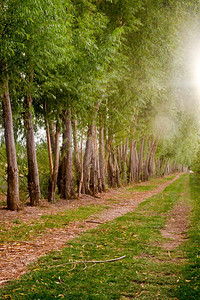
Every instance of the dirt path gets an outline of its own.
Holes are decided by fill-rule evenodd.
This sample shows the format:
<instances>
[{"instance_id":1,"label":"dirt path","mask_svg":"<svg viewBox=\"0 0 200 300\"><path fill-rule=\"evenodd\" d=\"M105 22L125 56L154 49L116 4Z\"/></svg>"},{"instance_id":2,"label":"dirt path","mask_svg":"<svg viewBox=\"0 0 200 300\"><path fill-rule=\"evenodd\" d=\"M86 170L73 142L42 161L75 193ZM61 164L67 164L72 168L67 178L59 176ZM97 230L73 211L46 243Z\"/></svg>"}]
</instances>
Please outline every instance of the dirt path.
<instances>
[{"instance_id":1,"label":"dirt path","mask_svg":"<svg viewBox=\"0 0 200 300\"><path fill-rule=\"evenodd\" d=\"M34 219L39 219L44 214L56 213L65 209L73 209L79 206L85 205L98 204L104 205L109 203L110 208L97 215L90 216L88 220L69 223L65 228L59 229L50 229L35 241L11 242L0 245L0 286L4 285L8 280L17 278L27 272L27 266L41 256L46 254L53 250L58 250L65 246L65 243L77 236L81 233L89 229L94 228L100 224L105 223L125 214L129 212L133 212L139 204L147 198L152 196L164 190L164 188L180 177L180 173L172 180L161 184L152 191L142 192L129 192L123 188L110 191L101 195L99 198L83 197L79 200L69 201L60 201L56 204L50 206L45 202L42 208L27 207L21 212L12 212L1 209L0 212L0 221L7 224L12 223L14 219L20 219L25 222L29 222ZM114 204L107 200L111 198L114 199ZM178 235L174 238L177 239Z\"/></svg>"},{"instance_id":2,"label":"dirt path","mask_svg":"<svg viewBox=\"0 0 200 300\"><path fill-rule=\"evenodd\" d=\"M164 237L170 239L164 243L163 243L162 247L167 250L172 250L179 246L180 244L184 242L184 240L187 236L187 231L189 227L189 215L190 209L191 209L189 205L183 201L181 201L174 206L173 210L169 213L169 217L165 227L161 232L163 236Z\"/></svg>"}]
</instances>

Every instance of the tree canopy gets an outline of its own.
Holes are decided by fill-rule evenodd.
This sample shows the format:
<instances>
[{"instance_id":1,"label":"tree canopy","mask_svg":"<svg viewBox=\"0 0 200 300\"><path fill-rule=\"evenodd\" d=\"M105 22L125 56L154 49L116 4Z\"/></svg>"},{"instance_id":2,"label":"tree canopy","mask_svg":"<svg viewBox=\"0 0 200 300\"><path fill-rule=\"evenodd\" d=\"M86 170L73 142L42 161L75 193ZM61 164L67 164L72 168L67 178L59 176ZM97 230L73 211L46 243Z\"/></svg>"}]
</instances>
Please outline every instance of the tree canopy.
<instances>
[{"instance_id":1,"label":"tree canopy","mask_svg":"<svg viewBox=\"0 0 200 300\"><path fill-rule=\"evenodd\" d=\"M107 184L111 186L133 180L144 180L150 176L162 175L166 172L181 170L194 164L196 171L199 151L199 108L200 86L200 58L196 53L200 44L199 35L200 26L198 18L200 6L198 1L153 0L149 1L133 0L122 1L116 0L66 0L28 0L21 2L14 0L3 0L0 6L0 89L3 111L5 104L5 95L9 92L12 109L15 141L16 145L27 136L30 127L39 133L38 149L48 149L50 164L44 171L46 178L51 175L42 188L42 194L48 193L48 180L58 180L58 190L68 183L64 180L72 171L70 189L84 192L82 182L87 182L89 192L95 193L95 181L104 181L100 165L102 160ZM5 172L5 149L3 139L1 145L1 173ZM21 154L17 149L18 167L21 171ZM44 181L38 161L40 181ZM109 177L116 178L116 182L111 184ZM21 175L28 176L26 167ZM47 139L43 132L47 132L48 148L45 144ZM1 133L3 135L3 117ZM31 157L28 157L29 168Z\"/></svg>"}]
</instances>

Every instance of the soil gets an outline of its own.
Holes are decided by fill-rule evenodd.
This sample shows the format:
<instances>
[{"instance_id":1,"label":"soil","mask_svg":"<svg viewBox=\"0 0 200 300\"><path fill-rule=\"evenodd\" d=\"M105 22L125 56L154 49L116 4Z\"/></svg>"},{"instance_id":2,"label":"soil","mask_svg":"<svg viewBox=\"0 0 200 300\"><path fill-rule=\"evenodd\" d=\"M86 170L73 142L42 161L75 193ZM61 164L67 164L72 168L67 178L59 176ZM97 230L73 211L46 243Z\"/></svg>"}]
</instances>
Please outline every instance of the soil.
<instances>
[{"instance_id":1,"label":"soil","mask_svg":"<svg viewBox=\"0 0 200 300\"><path fill-rule=\"evenodd\" d=\"M29 223L39 218L45 214L55 214L65 209L74 209L83 205L87 206L92 204L109 205L109 208L97 215L92 215L88 220L69 223L65 228L59 229L48 229L45 234L41 235L35 240L15 242L6 242L0 245L0 259L1 263L0 268L0 286L3 286L8 281L19 277L28 271L28 265L36 260L40 257L48 253L53 250L60 250L65 246L66 242L74 238L83 232L96 227L100 224L105 223L125 214L129 212L133 212L139 204L147 198L152 196L164 190L164 188L177 179L180 175L179 173L173 180L160 184L158 187L151 191L141 192L134 192L128 191L123 188L109 190L109 191L101 194L97 197L83 196L77 200L61 200L55 204L51 205L43 199L41 207L25 207L23 211L18 212L14 212L1 208L0 211L0 223L6 223L7 226L13 226L13 220L18 219L24 222ZM181 204L175 207L165 229L162 233L166 237L172 238L163 247L167 249L171 249L181 243L183 238L182 233L186 231L188 226L187 218L185 218L189 211L183 204Z\"/></svg>"},{"instance_id":2,"label":"soil","mask_svg":"<svg viewBox=\"0 0 200 300\"><path fill-rule=\"evenodd\" d=\"M161 230L163 237L169 239L164 243L163 243L162 247L167 250L172 250L179 246L187 237L187 231L189 227L189 216L190 208L188 204L184 202L180 202L175 205L173 209L170 213L168 217L168 220L163 230Z\"/></svg>"}]
</instances>

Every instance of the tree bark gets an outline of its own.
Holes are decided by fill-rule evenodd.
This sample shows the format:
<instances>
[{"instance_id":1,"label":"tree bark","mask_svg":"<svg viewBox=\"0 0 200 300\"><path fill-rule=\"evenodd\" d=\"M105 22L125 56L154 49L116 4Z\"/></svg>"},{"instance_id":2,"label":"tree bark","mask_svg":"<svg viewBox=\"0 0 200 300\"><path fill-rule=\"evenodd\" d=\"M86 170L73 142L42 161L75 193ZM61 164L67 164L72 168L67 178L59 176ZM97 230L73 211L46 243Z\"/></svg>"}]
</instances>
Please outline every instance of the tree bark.
<instances>
[{"instance_id":1,"label":"tree bark","mask_svg":"<svg viewBox=\"0 0 200 300\"><path fill-rule=\"evenodd\" d=\"M128 138L126 141L126 143L122 144L122 153L121 164L122 172L123 184L125 184L126 186L127 182L127 172L126 167L127 169L126 161L127 163L127 157L129 142Z\"/></svg>"},{"instance_id":2,"label":"tree bark","mask_svg":"<svg viewBox=\"0 0 200 300\"><path fill-rule=\"evenodd\" d=\"M90 169L92 161L93 154L94 148L95 130L95 124L90 124L88 127L87 141L86 144L84 159L83 164L83 176L82 193L85 194L91 194L90 187L89 188Z\"/></svg>"},{"instance_id":3,"label":"tree bark","mask_svg":"<svg viewBox=\"0 0 200 300\"><path fill-rule=\"evenodd\" d=\"M142 179L143 161L144 145L145 138L144 137L141 139L140 146L139 154L138 167L138 180Z\"/></svg>"},{"instance_id":4,"label":"tree bark","mask_svg":"<svg viewBox=\"0 0 200 300\"><path fill-rule=\"evenodd\" d=\"M65 162L65 181L64 179L65 185L65 192L64 199L70 199L75 197L74 185L73 176L73 160L72 141L72 133L71 114L71 109L68 109L66 113L65 123L66 141L65 140L66 145Z\"/></svg>"},{"instance_id":5,"label":"tree bark","mask_svg":"<svg viewBox=\"0 0 200 300\"><path fill-rule=\"evenodd\" d=\"M105 176L104 158L104 130L102 116L100 118L99 135L99 168L101 184L102 191L106 191Z\"/></svg>"},{"instance_id":6,"label":"tree bark","mask_svg":"<svg viewBox=\"0 0 200 300\"><path fill-rule=\"evenodd\" d=\"M78 196L80 197L82 189L83 179L83 132L82 130L81 137L81 159L80 157L81 162L80 160L81 172L80 181L78 189Z\"/></svg>"},{"instance_id":7,"label":"tree bark","mask_svg":"<svg viewBox=\"0 0 200 300\"><path fill-rule=\"evenodd\" d=\"M149 166L153 150L154 150L154 145L155 147L156 140L153 138L150 144L149 149L147 155L147 157L144 164L143 171L143 181L148 181L149 179Z\"/></svg>"},{"instance_id":8,"label":"tree bark","mask_svg":"<svg viewBox=\"0 0 200 300\"><path fill-rule=\"evenodd\" d=\"M115 188L116 186L116 171L114 167L114 159L113 154L110 150L110 152L108 160L107 175L107 179L109 188Z\"/></svg>"},{"instance_id":9,"label":"tree bark","mask_svg":"<svg viewBox=\"0 0 200 300\"><path fill-rule=\"evenodd\" d=\"M95 133L93 146L92 161L91 167L90 182L90 189L92 192L94 196L98 193L99 183L99 165L98 156L97 139L97 129L95 125Z\"/></svg>"},{"instance_id":10,"label":"tree bark","mask_svg":"<svg viewBox=\"0 0 200 300\"><path fill-rule=\"evenodd\" d=\"M129 181L131 182L133 181L138 182L138 158L136 146L136 143L132 138L131 143L130 149L129 166Z\"/></svg>"},{"instance_id":11,"label":"tree bark","mask_svg":"<svg viewBox=\"0 0 200 300\"><path fill-rule=\"evenodd\" d=\"M85 194L92 194L92 192L90 189L90 170L95 149L95 137L96 123L97 115L99 107L100 104L98 103L97 102L92 113L93 117L91 122L88 126L87 140L86 145L84 158L83 165L83 176L82 193Z\"/></svg>"},{"instance_id":12,"label":"tree bark","mask_svg":"<svg viewBox=\"0 0 200 300\"><path fill-rule=\"evenodd\" d=\"M55 153L56 135L56 132L55 127L53 121L50 121L49 126L50 137L51 145L52 153Z\"/></svg>"},{"instance_id":13,"label":"tree bark","mask_svg":"<svg viewBox=\"0 0 200 300\"><path fill-rule=\"evenodd\" d=\"M74 162L76 178L77 188L77 192L79 189L81 177L81 169L80 156L78 144L77 131L77 123L76 119L73 119L72 123L73 131L73 135L74 151Z\"/></svg>"},{"instance_id":14,"label":"tree bark","mask_svg":"<svg viewBox=\"0 0 200 300\"><path fill-rule=\"evenodd\" d=\"M28 167L28 185L30 200L30 205L33 206L38 206L40 202L40 194L39 175L37 162L34 135L34 131L32 117L32 97L29 95L25 97L25 112L24 119L26 131L26 145L27 149Z\"/></svg>"},{"instance_id":15,"label":"tree bark","mask_svg":"<svg viewBox=\"0 0 200 300\"><path fill-rule=\"evenodd\" d=\"M3 120L5 133L5 139L7 159L7 165L8 163L7 172L7 208L10 210L19 210L23 207L22 206L19 199L19 187L18 170L16 154L14 139L13 127L12 112L9 93L8 80L6 75L3 79L2 85L3 89L2 101L3 115Z\"/></svg>"},{"instance_id":16,"label":"tree bark","mask_svg":"<svg viewBox=\"0 0 200 300\"><path fill-rule=\"evenodd\" d=\"M45 120L46 124L46 128L47 144L48 152L49 162L50 172L50 176L52 176L53 172L53 163L52 154L53 150L52 152L51 140L50 135L49 124L47 120Z\"/></svg>"},{"instance_id":17,"label":"tree bark","mask_svg":"<svg viewBox=\"0 0 200 300\"><path fill-rule=\"evenodd\" d=\"M57 183L58 174L59 164L59 144L60 132L60 128L57 121L55 137L54 151L53 155L54 161L53 168L53 172L50 177L50 183L49 188L48 201L52 203L56 202L55 201L55 195Z\"/></svg>"}]
</instances>

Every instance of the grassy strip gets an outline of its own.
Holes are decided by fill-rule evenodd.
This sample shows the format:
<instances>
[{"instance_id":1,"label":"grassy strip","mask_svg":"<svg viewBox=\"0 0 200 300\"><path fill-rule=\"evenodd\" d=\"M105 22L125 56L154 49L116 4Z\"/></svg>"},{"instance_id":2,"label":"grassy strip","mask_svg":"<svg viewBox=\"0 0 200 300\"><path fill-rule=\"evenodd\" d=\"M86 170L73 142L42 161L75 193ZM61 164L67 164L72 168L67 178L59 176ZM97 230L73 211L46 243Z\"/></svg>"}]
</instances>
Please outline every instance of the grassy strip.
<instances>
[{"instance_id":1,"label":"grassy strip","mask_svg":"<svg viewBox=\"0 0 200 300\"><path fill-rule=\"evenodd\" d=\"M3 225L0 226L0 243L4 242L25 240L29 240L33 239L42 234L49 228L63 228L69 224L69 222L80 220L81 221L88 218L91 214L95 214L101 212L107 207L99 205L90 205L88 206L81 206L76 209L72 210L71 209L65 210L57 214L48 215L44 215L38 220L34 222L33 220L31 224L23 223L20 219L16 219L12 222L16 225L13 226Z\"/></svg>"},{"instance_id":2,"label":"grassy strip","mask_svg":"<svg viewBox=\"0 0 200 300\"><path fill-rule=\"evenodd\" d=\"M175 178L175 175L172 175L170 176L158 178L154 178L150 179L150 181L141 184L138 184L132 187L127 187L126 190L129 191L133 192L136 191L141 191L141 192L154 190L156 188L161 184L165 182L169 181Z\"/></svg>"},{"instance_id":3,"label":"grassy strip","mask_svg":"<svg viewBox=\"0 0 200 300\"><path fill-rule=\"evenodd\" d=\"M185 255L175 251L170 253L162 249L159 245L164 239L159 231L165 225L167 217L167 213L179 199L179 195L183 190L187 175L183 175L168 188L163 192L148 199L139 205L137 209L134 213L130 213L111 222L100 226L96 229L86 233L68 243L65 249L61 252L53 252L49 255L39 260L36 264L31 267L31 271L27 274L19 281L15 281L1 290L0 295L1 299L128 299L137 297L139 299L172 299L175 295L175 288L179 279L181 270L181 265L173 262L173 257ZM109 263L103 263L99 264L91 263L74 263L78 261L104 260L116 258L126 254L125 259Z\"/></svg>"},{"instance_id":4,"label":"grassy strip","mask_svg":"<svg viewBox=\"0 0 200 300\"><path fill-rule=\"evenodd\" d=\"M177 294L178 299L186 299L184 300L193 299L200 299L200 217L199 219L200 213L200 176L192 174L190 176L190 183L191 203L193 208L192 212L191 221L191 227L188 233L188 242L184 245L183 249L186 253L188 258L188 262L182 271L182 275L180 279Z\"/></svg>"}]
</instances>

